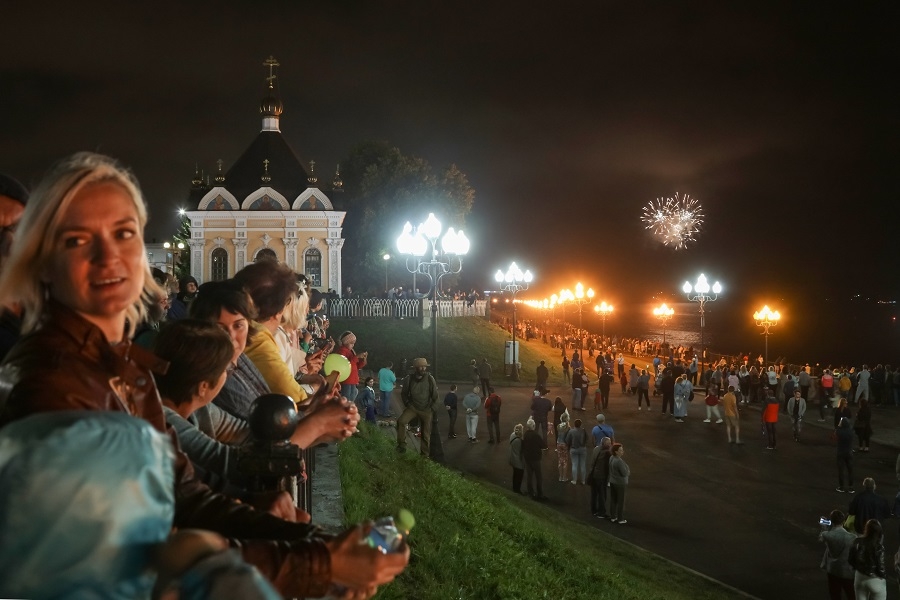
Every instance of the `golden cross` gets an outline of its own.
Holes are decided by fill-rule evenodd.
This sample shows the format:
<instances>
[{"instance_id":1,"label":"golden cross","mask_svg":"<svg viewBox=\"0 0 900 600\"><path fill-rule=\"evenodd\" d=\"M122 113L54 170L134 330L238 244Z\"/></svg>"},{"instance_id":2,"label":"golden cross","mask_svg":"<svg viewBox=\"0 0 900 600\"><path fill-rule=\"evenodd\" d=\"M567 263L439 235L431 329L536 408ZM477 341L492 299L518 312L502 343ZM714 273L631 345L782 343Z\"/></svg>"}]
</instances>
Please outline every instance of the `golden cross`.
<instances>
[{"instance_id":1,"label":"golden cross","mask_svg":"<svg viewBox=\"0 0 900 600\"><path fill-rule=\"evenodd\" d=\"M269 68L269 75L265 78L271 86L277 76L274 73L274 69L280 65L274 57L270 55L264 62L263 65Z\"/></svg>"}]
</instances>

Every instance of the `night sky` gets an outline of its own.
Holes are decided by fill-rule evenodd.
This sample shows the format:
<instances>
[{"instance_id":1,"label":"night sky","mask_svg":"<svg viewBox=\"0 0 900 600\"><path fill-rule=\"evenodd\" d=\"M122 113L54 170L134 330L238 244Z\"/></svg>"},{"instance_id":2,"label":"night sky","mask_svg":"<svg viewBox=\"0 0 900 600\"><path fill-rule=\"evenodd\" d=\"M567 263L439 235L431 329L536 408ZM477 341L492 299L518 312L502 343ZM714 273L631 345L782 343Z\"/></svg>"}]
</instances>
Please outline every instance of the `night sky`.
<instances>
[{"instance_id":1,"label":"night sky","mask_svg":"<svg viewBox=\"0 0 900 600\"><path fill-rule=\"evenodd\" d=\"M258 3L18 3L4 9L0 61L0 169L33 184L54 159L84 148L111 154L135 169L152 210L147 238L171 235L197 162L209 172L220 157L228 167L256 137L267 55L278 58L283 134L303 161L315 160L320 180L327 180L354 144L382 139L439 167L456 162L477 193L466 231L474 247L464 266L464 283L489 288L493 272L513 259L536 272L534 295L543 297L581 280L616 305L647 301L653 293L680 294L680 284L702 271L721 282L742 311L759 300L798 306L830 298L898 296L898 147L898 3L559 2L538 4L497 2L284 2ZM645 203L677 192L699 198L706 214L704 229L693 247L677 252L653 242L639 220Z\"/></svg>"}]
</instances>

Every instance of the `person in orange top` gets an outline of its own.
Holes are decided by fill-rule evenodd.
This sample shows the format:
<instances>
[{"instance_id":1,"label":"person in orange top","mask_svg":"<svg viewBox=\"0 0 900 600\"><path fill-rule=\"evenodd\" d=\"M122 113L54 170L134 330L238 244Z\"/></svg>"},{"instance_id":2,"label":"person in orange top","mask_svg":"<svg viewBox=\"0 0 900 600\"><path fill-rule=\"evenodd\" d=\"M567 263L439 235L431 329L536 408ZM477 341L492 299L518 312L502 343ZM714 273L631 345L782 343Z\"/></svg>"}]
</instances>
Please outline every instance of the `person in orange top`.
<instances>
[{"instance_id":1,"label":"person in orange top","mask_svg":"<svg viewBox=\"0 0 900 600\"><path fill-rule=\"evenodd\" d=\"M776 425L778 421L779 404L772 388L768 388L762 415L763 424L768 436L768 443L767 450L776 450Z\"/></svg>"}]
</instances>

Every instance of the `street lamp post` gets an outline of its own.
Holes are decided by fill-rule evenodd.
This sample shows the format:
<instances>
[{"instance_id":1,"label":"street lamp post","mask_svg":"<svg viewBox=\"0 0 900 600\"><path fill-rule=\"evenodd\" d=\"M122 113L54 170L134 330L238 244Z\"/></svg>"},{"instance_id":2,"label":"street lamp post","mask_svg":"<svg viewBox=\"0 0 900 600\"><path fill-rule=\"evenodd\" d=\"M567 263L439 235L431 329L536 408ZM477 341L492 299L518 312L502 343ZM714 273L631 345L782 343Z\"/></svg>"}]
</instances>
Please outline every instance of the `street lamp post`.
<instances>
[{"instance_id":1,"label":"street lamp post","mask_svg":"<svg viewBox=\"0 0 900 600\"><path fill-rule=\"evenodd\" d=\"M392 256L386 252L383 256L383 258L385 269L385 292L389 291L388 290L388 262Z\"/></svg>"},{"instance_id":2,"label":"street lamp post","mask_svg":"<svg viewBox=\"0 0 900 600\"><path fill-rule=\"evenodd\" d=\"M172 263L172 269L171 273L174 277L176 276L175 271L178 256L179 256L181 251L185 248L185 244L182 242L164 242L163 246L167 251L167 268L168 266L168 254L171 249Z\"/></svg>"},{"instance_id":3,"label":"street lamp post","mask_svg":"<svg viewBox=\"0 0 900 600\"><path fill-rule=\"evenodd\" d=\"M579 349L583 354L583 341L584 337L582 332L583 328L583 306L592 302L594 296L594 292L592 288L588 288L586 293L583 286L579 281L576 285L573 301L577 304L579 313Z\"/></svg>"},{"instance_id":4,"label":"street lamp post","mask_svg":"<svg viewBox=\"0 0 900 600\"><path fill-rule=\"evenodd\" d=\"M410 223L406 222L400 235L397 240L397 248L399 253L407 256L407 270L414 275L418 273L428 277L431 285L432 339L432 375L437 379L437 292L441 279L446 275L458 274L462 267L462 258L469 250L470 242L462 231L456 232L451 226L441 239L442 225L432 212L425 221L414 229ZM427 261L421 259L430 251L431 258ZM437 242L440 237L441 242L439 251ZM440 256L446 256L445 260L440 260ZM412 265L409 260L415 261Z\"/></svg>"},{"instance_id":5,"label":"street lamp post","mask_svg":"<svg viewBox=\"0 0 900 600\"><path fill-rule=\"evenodd\" d=\"M664 336L663 337L663 344L666 344L666 329L667 323L674 313L674 310L663 303L662 305L653 309L653 314L660 320L663 327Z\"/></svg>"},{"instance_id":6,"label":"street lamp post","mask_svg":"<svg viewBox=\"0 0 900 600\"><path fill-rule=\"evenodd\" d=\"M778 311L771 311L767 305L765 305L761 310L754 312L753 317L756 321L756 325L763 328L763 334L765 337L765 352L764 359L765 363L764 368L768 363L768 339L770 332L770 328L775 326L781 317L780 312Z\"/></svg>"},{"instance_id":7,"label":"street lamp post","mask_svg":"<svg viewBox=\"0 0 900 600\"><path fill-rule=\"evenodd\" d=\"M604 301L601 304L594 307L595 312L601 316L602 320L602 336L605 340L605 325L607 317L613 312L614 308L613 306Z\"/></svg>"},{"instance_id":8,"label":"street lamp post","mask_svg":"<svg viewBox=\"0 0 900 600\"><path fill-rule=\"evenodd\" d=\"M512 364L510 376L513 381L519 381L519 374L517 362L516 341L516 317L517 313L516 304L516 294L520 291L527 290L530 283L533 279L532 273L528 269L523 273L513 261L505 273L498 269L495 275L495 280L500 284L501 290L512 292L513 296L513 300L512 355Z\"/></svg>"},{"instance_id":9,"label":"street lamp post","mask_svg":"<svg viewBox=\"0 0 900 600\"><path fill-rule=\"evenodd\" d=\"M711 289L705 275L701 273L693 287L689 282L685 282L682 288L689 301L698 302L699 306L701 341L701 374L703 370L703 365L705 358L704 332L705 320L705 303L717 300L718 296L722 290L722 285L716 280Z\"/></svg>"}]
</instances>

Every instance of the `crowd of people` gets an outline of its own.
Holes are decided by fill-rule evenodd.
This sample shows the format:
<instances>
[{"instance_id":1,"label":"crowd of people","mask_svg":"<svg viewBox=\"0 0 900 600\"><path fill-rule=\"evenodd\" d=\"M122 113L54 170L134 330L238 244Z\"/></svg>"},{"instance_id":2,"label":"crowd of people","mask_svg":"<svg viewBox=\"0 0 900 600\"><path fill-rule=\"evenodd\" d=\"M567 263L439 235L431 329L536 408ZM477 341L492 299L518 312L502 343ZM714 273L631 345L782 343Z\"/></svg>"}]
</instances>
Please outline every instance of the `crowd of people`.
<instances>
[{"instance_id":1,"label":"crowd of people","mask_svg":"<svg viewBox=\"0 0 900 600\"><path fill-rule=\"evenodd\" d=\"M31 194L11 178L0 178L0 225L3 229L0 295L3 362L0 368L0 594L5 597L55 597L62 588L69 596L148 597L174 593L189 597L258 598L335 596L366 599L404 570L410 556L407 545L388 555L363 543L369 525L356 525L335 536L317 527L286 491L255 489L236 465L240 449L268 426L301 448L344 439L355 433L361 410L353 401L366 355L356 352L353 332L343 332L335 343L351 365L351 376L341 383L324 377L323 362L332 345L325 320L306 319L323 300L304 278L282 264L265 260L247 265L230 280L202 284L187 278L172 296L151 274L142 237L148 214L136 179L111 158L93 153L77 153L57 163ZM279 412L277 425L255 415L269 403ZM48 522L61 523L59 528L41 528Z\"/></svg>"}]
</instances>

